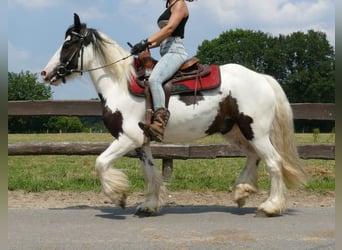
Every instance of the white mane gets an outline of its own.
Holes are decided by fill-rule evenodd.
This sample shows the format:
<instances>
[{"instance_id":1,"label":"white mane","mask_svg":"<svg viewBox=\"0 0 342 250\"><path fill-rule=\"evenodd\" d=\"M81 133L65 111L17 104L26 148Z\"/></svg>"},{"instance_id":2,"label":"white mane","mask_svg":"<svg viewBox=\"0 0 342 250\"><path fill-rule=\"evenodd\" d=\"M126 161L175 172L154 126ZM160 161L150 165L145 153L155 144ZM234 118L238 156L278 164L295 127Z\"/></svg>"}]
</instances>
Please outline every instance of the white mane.
<instances>
[{"instance_id":1,"label":"white mane","mask_svg":"<svg viewBox=\"0 0 342 250\"><path fill-rule=\"evenodd\" d=\"M110 71L113 76L121 83L127 87L127 83L135 72L133 65L133 58L129 57L124 60L120 60L130 55L130 53L122 48L119 44L104 34L99 32L93 33L94 40L93 44L95 53L100 58L100 62L103 66L110 65L105 68Z\"/></svg>"}]
</instances>

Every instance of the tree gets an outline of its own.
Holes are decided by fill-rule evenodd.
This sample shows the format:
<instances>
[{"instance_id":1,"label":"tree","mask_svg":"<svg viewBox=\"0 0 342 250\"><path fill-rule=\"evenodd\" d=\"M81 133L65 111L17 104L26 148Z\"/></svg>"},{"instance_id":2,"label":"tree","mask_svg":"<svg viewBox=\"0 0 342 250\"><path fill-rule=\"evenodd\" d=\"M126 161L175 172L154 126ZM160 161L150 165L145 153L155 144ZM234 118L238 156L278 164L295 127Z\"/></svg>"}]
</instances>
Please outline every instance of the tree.
<instances>
[{"instance_id":1,"label":"tree","mask_svg":"<svg viewBox=\"0 0 342 250\"><path fill-rule=\"evenodd\" d=\"M22 71L19 73L8 72L8 101L25 100L46 100L52 97L52 94L50 86L46 86L43 84L38 82L37 74L33 74L28 71L24 72ZM21 117L8 117L8 129L10 133L38 132L46 131L47 127L47 122L49 117L40 116L32 117L28 117L25 116Z\"/></svg>"},{"instance_id":2,"label":"tree","mask_svg":"<svg viewBox=\"0 0 342 250\"><path fill-rule=\"evenodd\" d=\"M283 86L291 102L335 102L335 56L333 48L329 44L324 33L311 30L309 30L307 34L299 31L285 37L282 46L287 56L287 62L284 70L287 74L287 79L283 82Z\"/></svg>"},{"instance_id":3,"label":"tree","mask_svg":"<svg viewBox=\"0 0 342 250\"><path fill-rule=\"evenodd\" d=\"M51 87L38 82L37 79L37 74L33 74L28 71L24 72L22 71L19 73L8 72L8 101L21 100L46 100L52 97Z\"/></svg>"},{"instance_id":4,"label":"tree","mask_svg":"<svg viewBox=\"0 0 342 250\"><path fill-rule=\"evenodd\" d=\"M335 102L335 96L334 92L335 86L335 56L333 47L328 42L325 33L310 30L306 33L300 32L295 32L287 36L281 35L274 37L268 34L258 31L244 30L238 29L224 32L217 38L210 41L206 40L198 47L197 56L203 63L214 64L238 63L258 72L269 74L276 78L282 86L291 102Z\"/></svg>"},{"instance_id":5,"label":"tree","mask_svg":"<svg viewBox=\"0 0 342 250\"><path fill-rule=\"evenodd\" d=\"M197 56L203 63L222 65L228 63L237 63L245 66L253 70L271 75L276 78L283 88L288 98L291 103L310 102L335 102L335 53L333 47L328 43L325 33L310 30L306 33L302 32L295 32L289 35L280 35L277 37L258 31L244 30L238 29L224 32L217 38L210 41L206 40L198 47ZM334 126L334 122L328 122L296 121L296 128L301 131L304 127L310 130L314 126L320 126L322 131L330 131Z\"/></svg>"},{"instance_id":6,"label":"tree","mask_svg":"<svg viewBox=\"0 0 342 250\"><path fill-rule=\"evenodd\" d=\"M228 63L235 63L240 64L257 71L264 71L265 66L264 63L264 55L269 46L268 42L271 37L269 35L259 31L257 32L248 30L236 29L238 30L224 32L217 38L210 41L206 40L198 47L197 56L203 62L210 64L217 64L222 65Z\"/></svg>"}]
</instances>

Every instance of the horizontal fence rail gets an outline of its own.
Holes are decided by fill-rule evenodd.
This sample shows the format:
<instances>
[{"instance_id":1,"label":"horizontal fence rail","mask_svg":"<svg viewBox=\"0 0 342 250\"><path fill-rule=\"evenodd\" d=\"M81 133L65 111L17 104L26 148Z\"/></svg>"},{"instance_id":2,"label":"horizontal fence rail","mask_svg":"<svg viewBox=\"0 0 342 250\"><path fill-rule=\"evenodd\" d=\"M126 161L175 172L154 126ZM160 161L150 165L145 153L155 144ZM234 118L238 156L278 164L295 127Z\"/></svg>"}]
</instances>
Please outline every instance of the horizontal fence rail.
<instances>
[{"instance_id":1,"label":"horizontal fence rail","mask_svg":"<svg viewBox=\"0 0 342 250\"><path fill-rule=\"evenodd\" d=\"M152 144L151 147L154 158L163 159L209 159L235 157L245 157L245 155L237 148L231 145L221 144L206 145L176 144ZM17 143L8 145L8 155L98 155L104 151L110 144L105 142L76 142L38 143L32 142L34 143ZM299 154L302 159L335 159L335 144L303 144L297 146ZM127 157L137 158L138 156L134 150L125 155Z\"/></svg>"},{"instance_id":2,"label":"horizontal fence rail","mask_svg":"<svg viewBox=\"0 0 342 250\"><path fill-rule=\"evenodd\" d=\"M75 116L102 116L102 109L101 102L97 100L77 100L67 101L63 100L59 101L43 100L45 101L8 101L8 116L28 116L49 115L53 115L60 116L58 115ZM318 120L335 120L335 103L295 103L291 105L295 119Z\"/></svg>"}]
</instances>

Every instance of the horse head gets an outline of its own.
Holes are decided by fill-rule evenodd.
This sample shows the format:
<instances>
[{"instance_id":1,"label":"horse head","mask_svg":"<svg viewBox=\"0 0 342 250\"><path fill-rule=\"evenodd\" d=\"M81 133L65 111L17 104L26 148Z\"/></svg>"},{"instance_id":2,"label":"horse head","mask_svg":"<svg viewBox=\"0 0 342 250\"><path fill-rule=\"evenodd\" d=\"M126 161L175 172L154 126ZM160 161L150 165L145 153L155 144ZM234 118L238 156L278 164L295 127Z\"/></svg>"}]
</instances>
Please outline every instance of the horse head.
<instances>
[{"instance_id":1,"label":"horse head","mask_svg":"<svg viewBox=\"0 0 342 250\"><path fill-rule=\"evenodd\" d=\"M82 23L81 22L79 17L75 12L74 17L74 24L70 26L67 30L65 34L65 38L64 42L54 55L50 60L47 65L41 73L42 78L45 82L56 86L63 82L65 83L67 79L70 79L74 77L76 73L82 73L83 65L83 51L84 47L88 45L91 41L92 37L89 33L86 24Z\"/></svg>"}]
</instances>

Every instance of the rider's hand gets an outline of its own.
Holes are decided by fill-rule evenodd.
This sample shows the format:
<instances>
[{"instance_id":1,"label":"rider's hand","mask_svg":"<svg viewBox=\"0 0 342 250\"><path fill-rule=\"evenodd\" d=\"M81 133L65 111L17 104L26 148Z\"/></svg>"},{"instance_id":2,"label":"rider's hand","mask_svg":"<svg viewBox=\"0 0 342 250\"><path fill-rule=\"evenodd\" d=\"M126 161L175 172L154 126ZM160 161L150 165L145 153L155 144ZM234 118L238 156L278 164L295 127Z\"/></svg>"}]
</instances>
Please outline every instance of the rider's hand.
<instances>
[{"instance_id":1,"label":"rider's hand","mask_svg":"<svg viewBox=\"0 0 342 250\"><path fill-rule=\"evenodd\" d=\"M132 55L136 55L143 51L145 51L151 43L148 42L148 39L146 39L136 44L132 47L131 52Z\"/></svg>"}]
</instances>

